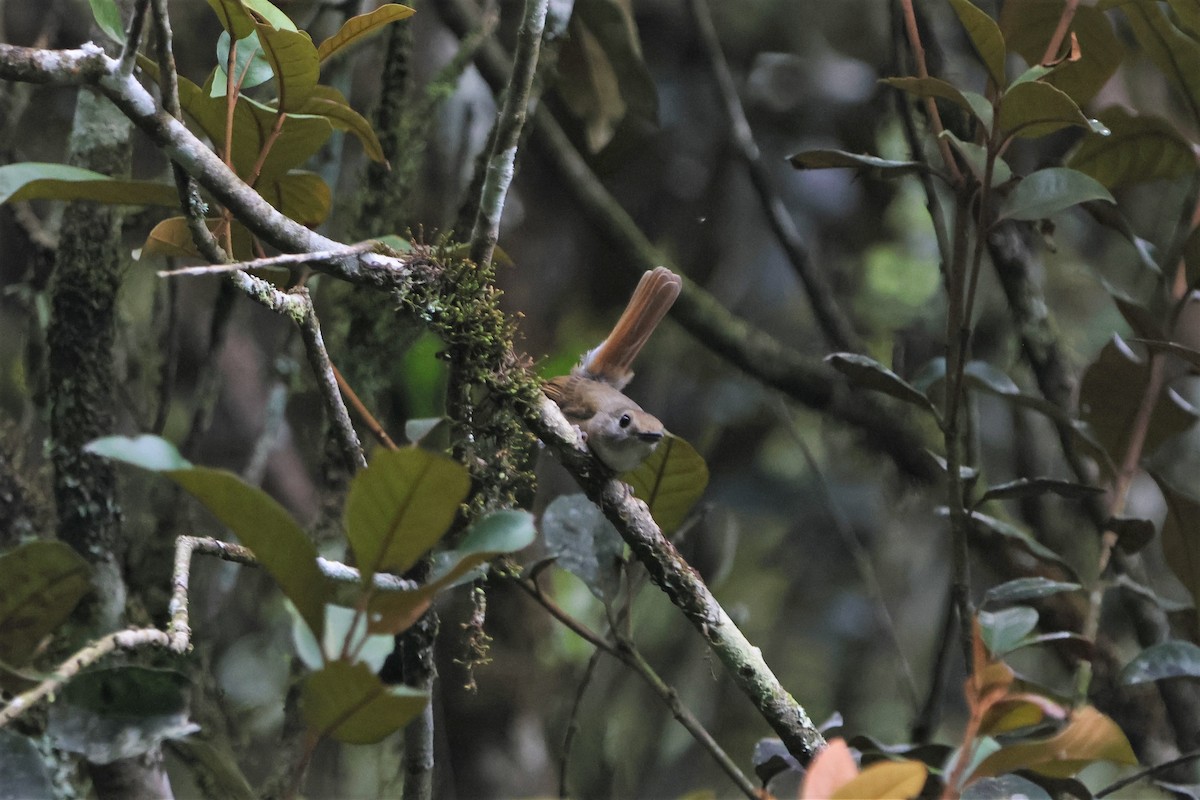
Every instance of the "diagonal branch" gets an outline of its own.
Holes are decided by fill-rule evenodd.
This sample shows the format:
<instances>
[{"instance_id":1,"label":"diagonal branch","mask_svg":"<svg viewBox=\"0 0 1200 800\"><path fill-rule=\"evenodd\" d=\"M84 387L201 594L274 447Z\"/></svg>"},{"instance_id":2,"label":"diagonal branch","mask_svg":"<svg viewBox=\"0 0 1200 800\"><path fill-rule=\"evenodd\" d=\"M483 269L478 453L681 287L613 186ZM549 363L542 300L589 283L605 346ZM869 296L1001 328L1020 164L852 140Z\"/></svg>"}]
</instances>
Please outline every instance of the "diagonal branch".
<instances>
[{"instance_id":1,"label":"diagonal branch","mask_svg":"<svg viewBox=\"0 0 1200 800\"><path fill-rule=\"evenodd\" d=\"M866 349L849 318L841 308L828 281L812 261L808 248L773 184L741 102L728 64L722 51L707 0L689 0L689 5L716 80L736 148L746 167L772 230L805 288L815 317L829 344L835 349L863 353Z\"/></svg>"}]
</instances>

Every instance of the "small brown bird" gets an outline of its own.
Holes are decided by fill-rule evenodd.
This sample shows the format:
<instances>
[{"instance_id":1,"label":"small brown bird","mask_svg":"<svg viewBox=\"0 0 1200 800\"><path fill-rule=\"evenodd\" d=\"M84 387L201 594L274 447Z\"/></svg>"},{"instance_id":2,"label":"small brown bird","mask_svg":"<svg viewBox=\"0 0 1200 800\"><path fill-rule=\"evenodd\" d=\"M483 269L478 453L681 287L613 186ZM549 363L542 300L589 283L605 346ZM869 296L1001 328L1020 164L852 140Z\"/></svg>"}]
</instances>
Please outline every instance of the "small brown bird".
<instances>
[{"instance_id":1,"label":"small brown bird","mask_svg":"<svg viewBox=\"0 0 1200 800\"><path fill-rule=\"evenodd\" d=\"M661 422L623 394L621 390L633 376L631 364L679 295L682 284L680 277L664 267L659 267L643 275L628 304L611 333L599 346L588 352L570 374L552 379L544 385L544 393L559 406L568 420L581 428L590 448L605 465L616 472L625 472L638 466L652 453L664 436L665 430Z\"/></svg>"}]
</instances>

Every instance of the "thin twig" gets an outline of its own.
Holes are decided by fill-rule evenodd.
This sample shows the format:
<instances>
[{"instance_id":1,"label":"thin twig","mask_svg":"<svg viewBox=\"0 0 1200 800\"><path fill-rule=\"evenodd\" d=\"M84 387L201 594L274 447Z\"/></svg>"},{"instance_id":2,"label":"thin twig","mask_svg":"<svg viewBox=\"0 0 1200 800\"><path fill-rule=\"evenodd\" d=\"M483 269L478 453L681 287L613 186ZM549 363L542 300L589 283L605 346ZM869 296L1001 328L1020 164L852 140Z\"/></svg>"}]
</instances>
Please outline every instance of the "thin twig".
<instances>
[{"instance_id":1,"label":"thin twig","mask_svg":"<svg viewBox=\"0 0 1200 800\"><path fill-rule=\"evenodd\" d=\"M601 656L606 652L596 647L589 658L577 688L568 719L559 766L559 782L558 789L559 797L565 799L569 797L568 783L567 779L570 756L575 737L579 729L579 718L585 693L591 682Z\"/></svg>"},{"instance_id":2,"label":"thin twig","mask_svg":"<svg viewBox=\"0 0 1200 800\"><path fill-rule=\"evenodd\" d=\"M156 273L160 277L200 276L229 273L239 271L278 267L296 266L320 262L334 261L348 256L371 251L379 245L373 241L366 241L336 249L304 253L290 253L239 262L187 267L171 270L161 270Z\"/></svg>"},{"instance_id":3,"label":"thin twig","mask_svg":"<svg viewBox=\"0 0 1200 800\"><path fill-rule=\"evenodd\" d=\"M351 475L367 465L361 443L342 398L329 356L324 343L318 319L306 288L300 287L292 291L304 297L306 309L299 326L309 363L316 377L348 469Z\"/></svg>"},{"instance_id":4,"label":"thin twig","mask_svg":"<svg viewBox=\"0 0 1200 800\"><path fill-rule=\"evenodd\" d=\"M59 665L50 676L31 689L13 698L0 712L0 728L15 720L45 697L57 693L74 677L86 668L119 649L133 650L148 646L159 647L169 647L169 639L166 633L155 628L130 628L105 635L83 647Z\"/></svg>"},{"instance_id":5,"label":"thin twig","mask_svg":"<svg viewBox=\"0 0 1200 800\"><path fill-rule=\"evenodd\" d=\"M383 426L369 410L341 373L335 366L331 365L333 370L333 374L338 386L345 397L371 433L375 436L379 443L389 450L399 450L399 446L390 437Z\"/></svg>"},{"instance_id":6,"label":"thin twig","mask_svg":"<svg viewBox=\"0 0 1200 800\"><path fill-rule=\"evenodd\" d=\"M514 582L554 617L596 647L598 652L603 652L616 658L630 668L649 685L668 707L676 719L712 757L743 794L752 800L760 798L755 788L702 724L679 699L677 691L663 680L641 654L634 642L614 630L616 644L610 643L578 621L549 598L534 580L520 579Z\"/></svg>"},{"instance_id":7,"label":"thin twig","mask_svg":"<svg viewBox=\"0 0 1200 800\"><path fill-rule=\"evenodd\" d=\"M925 97L925 106L931 130L943 160L954 184L958 186L962 185L964 179L951 150L949 142L941 135L944 129L934 97ZM912 0L900 0L902 6L905 29L917 72L917 77L922 78L929 77L925 59L924 49L921 41Z\"/></svg>"},{"instance_id":8,"label":"thin twig","mask_svg":"<svg viewBox=\"0 0 1200 800\"><path fill-rule=\"evenodd\" d=\"M1200 750L1194 750L1167 761L1141 770L1123 778L1096 792L1093 796L1097 798L1103 798L1124 787L1155 774L1200 759Z\"/></svg>"},{"instance_id":9,"label":"thin twig","mask_svg":"<svg viewBox=\"0 0 1200 800\"><path fill-rule=\"evenodd\" d=\"M1040 63L1044 66L1048 66L1054 63L1058 58L1058 54L1079 5L1079 0L1065 0L1065 4L1057 26L1047 45Z\"/></svg>"},{"instance_id":10,"label":"thin twig","mask_svg":"<svg viewBox=\"0 0 1200 800\"><path fill-rule=\"evenodd\" d=\"M512 71L496 126L496 141L488 160L487 174L481 194L479 206L471 236L470 258L478 267L485 268L490 264L498 238L500 221L508 191L514 176L518 145L528 112L530 96L537 65L549 2L545 0L526 0L524 16L519 31Z\"/></svg>"},{"instance_id":11,"label":"thin twig","mask_svg":"<svg viewBox=\"0 0 1200 800\"><path fill-rule=\"evenodd\" d=\"M920 699L911 667L904 651L869 552L842 512L825 477L824 472L802 436L782 400L776 396L775 411L799 448L814 477L825 505L834 523L835 529L852 556L857 570L878 617L899 662L904 687L915 711L919 707Z\"/></svg>"},{"instance_id":12,"label":"thin twig","mask_svg":"<svg viewBox=\"0 0 1200 800\"><path fill-rule=\"evenodd\" d=\"M689 0L689 5L718 87L737 151L744 162L770 226L804 287L815 317L828 343L836 349L861 352L866 350L851 321L840 306L832 289L821 271L815 268L800 232L774 187L742 105L728 64L723 53L707 0Z\"/></svg>"},{"instance_id":13,"label":"thin twig","mask_svg":"<svg viewBox=\"0 0 1200 800\"><path fill-rule=\"evenodd\" d=\"M137 0L134 6L126 32L126 39L120 57L120 73L124 76L131 76L135 67L138 49L141 39L147 10L150 0Z\"/></svg>"}]
</instances>

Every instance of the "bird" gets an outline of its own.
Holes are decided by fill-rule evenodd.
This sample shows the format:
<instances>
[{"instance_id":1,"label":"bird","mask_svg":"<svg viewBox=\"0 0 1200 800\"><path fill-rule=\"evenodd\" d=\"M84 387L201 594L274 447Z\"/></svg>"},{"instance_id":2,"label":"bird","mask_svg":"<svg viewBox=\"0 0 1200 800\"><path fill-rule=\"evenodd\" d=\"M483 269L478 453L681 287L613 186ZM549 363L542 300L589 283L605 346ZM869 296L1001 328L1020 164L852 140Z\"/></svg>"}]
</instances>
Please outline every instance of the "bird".
<instances>
[{"instance_id":1,"label":"bird","mask_svg":"<svg viewBox=\"0 0 1200 800\"><path fill-rule=\"evenodd\" d=\"M622 390L633 377L632 363L680 294L683 280L666 267L660 266L643 274L626 307L608 337L595 348L587 352L570 374L554 378L544 383L543 392L559 406L566 418L581 429L589 448L607 468L617 473L629 472L645 461L654 451L666 434L663 423L625 395Z\"/></svg>"}]
</instances>

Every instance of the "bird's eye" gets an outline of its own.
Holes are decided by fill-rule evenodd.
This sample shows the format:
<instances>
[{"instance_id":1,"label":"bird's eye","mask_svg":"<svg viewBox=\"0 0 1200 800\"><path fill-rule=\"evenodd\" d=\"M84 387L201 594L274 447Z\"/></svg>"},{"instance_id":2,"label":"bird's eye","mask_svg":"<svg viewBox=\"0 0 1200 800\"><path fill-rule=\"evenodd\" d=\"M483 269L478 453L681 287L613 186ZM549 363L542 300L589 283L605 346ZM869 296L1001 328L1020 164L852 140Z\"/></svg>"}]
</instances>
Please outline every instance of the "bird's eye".
<instances>
[{"instance_id":1,"label":"bird's eye","mask_svg":"<svg viewBox=\"0 0 1200 800\"><path fill-rule=\"evenodd\" d=\"M627 413L620 416L618 424L623 429L628 428L632 421L631 416Z\"/></svg>"}]
</instances>

